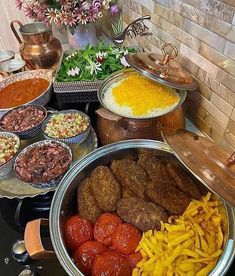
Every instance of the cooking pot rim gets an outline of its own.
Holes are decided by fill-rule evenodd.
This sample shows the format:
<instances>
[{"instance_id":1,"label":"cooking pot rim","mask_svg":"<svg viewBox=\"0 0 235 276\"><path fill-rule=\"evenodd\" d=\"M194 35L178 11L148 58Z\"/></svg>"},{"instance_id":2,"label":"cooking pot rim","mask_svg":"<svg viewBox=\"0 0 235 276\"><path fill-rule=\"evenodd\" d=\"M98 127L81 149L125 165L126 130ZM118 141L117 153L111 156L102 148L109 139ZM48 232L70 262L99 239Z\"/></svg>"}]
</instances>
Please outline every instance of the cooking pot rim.
<instances>
[{"instance_id":1,"label":"cooking pot rim","mask_svg":"<svg viewBox=\"0 0 235 276\"><path fill-rule=\"evenodd\" d=\"M127 69L123 69L119 71L115 72L108 77L105 81L103 81L99 88L97 92L97 97L101 105L108 110L113 113L126 119L137 120L148 120L152 119L159 118L168 114L174 111L178 108L183 104L185 100L187 95L187 91L182 89L175 89L180 98L180 99L176 106L162 114L154 116L143 117L128 117L126 114L125 116L122 114L114 112L111 108L104 103L102 95L103 95L103 91L107 85L111 82L116 78L121 76L125 74L140 73L135 71L133 68L129 68Z\"/></svg>"},{"instance_id":2,"label":"cooking pot rim","mask_svg":"<svg viewBox=\"0 0 235 276\"><path fill-rule=\"evenodd\" d=\"M97 149L81 159L82 160L77 161L65 175L61 181L59 186L56 191L52 201L49 220L50 228L50 235L54 249L60 263L68 274L74 276L79 275L83 275L73 262L64 245L60 229L61 206L67 189L75 176L79 173L89 164L95 160L110 153L114 153L116 151L130 148L135 149L140 148L161 150L165 152L172 153L168 146L163 142L153 140L141 139L135 139L133 140L126 140L106 145ZM211 276L224 275L229 268L234 258L235 254L235 213L233 208L224 202L224 205L228 222L228 238L223 252L214 268L209 275ZM76 174L72 173L76 171Z\"/></svg>"}]
</instances>

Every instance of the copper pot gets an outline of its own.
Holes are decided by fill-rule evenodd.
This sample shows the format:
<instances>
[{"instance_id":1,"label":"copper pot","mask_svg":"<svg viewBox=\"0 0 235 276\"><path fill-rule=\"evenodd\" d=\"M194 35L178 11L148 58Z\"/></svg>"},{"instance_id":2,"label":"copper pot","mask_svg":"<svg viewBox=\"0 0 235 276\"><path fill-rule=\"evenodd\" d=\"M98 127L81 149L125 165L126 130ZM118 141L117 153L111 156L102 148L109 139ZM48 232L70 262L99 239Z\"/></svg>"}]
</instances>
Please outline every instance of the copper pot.
<instances>
[{"instance_id":1,"label":"copper pot","mask_svg":"<svg viewBox=\"0 0 235 276\"><path fill-rule=\"evenodd\" d=\"M44 23L40 22L31 23L23 25L20 21L16 20L11 22L10 26L15 36L20 44L19 50L22 58L26 61L26 66L30 69L55 69L59 61L60 57L62 53L62 47L60 41L53 36L51 28L48 28ZM19 31L22 37L22 41L14 26L15 22L20 26Z\"/></svg>"},{"instance_id":2,"label":"copper pot","mask_svg":"<svg viewBox=\"0 0 235 276\"><path fill-rule=\"evenodd\" d=\"M148 139L161 140L161 130L163 126L174 130L185 127L184 113L182 107L178 107L177 109L167 114L162 116L149 119L132 119L124 118L113 113L103 108L98 109L96 112L98 116L97 119L97 133L99 138L102 145L104 145L123 140L132 139Z\"/></svg>"}]
</instances>

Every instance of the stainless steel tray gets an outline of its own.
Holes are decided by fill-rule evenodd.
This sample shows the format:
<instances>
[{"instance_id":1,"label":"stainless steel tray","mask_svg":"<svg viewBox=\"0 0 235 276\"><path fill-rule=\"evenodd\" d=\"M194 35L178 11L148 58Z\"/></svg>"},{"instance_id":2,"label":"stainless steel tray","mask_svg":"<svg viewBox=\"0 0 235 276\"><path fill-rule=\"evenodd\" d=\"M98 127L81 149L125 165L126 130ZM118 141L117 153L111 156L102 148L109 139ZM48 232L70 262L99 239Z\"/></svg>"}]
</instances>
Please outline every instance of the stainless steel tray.
<instances>
[{"instance_id":1,"label":"stainless steel tray","mask_svg":"<svg viewBox=\"0 0 235 276\"><path fill-rule=\"evenodd\" d=\"M4 177L0 177L0 198L5 198L12 199L16 198L21 199L28 197L32 198L38 195L46 194L47 192L52 191L56 189L55 187L51 188L45 188L43 189L35 188L28 184L19 180L15 175L14 171L12 169L11 173ZM83 143L79 144L71 144L70 147L72 151L73 155L73 163L83 157L97 148L97 137L95 132L92 127L90 133L88 137ZM44 139L42 135L40 135L34 139L30 140L21 141L21 150L27 146L33 143Z\"/></svg>"}]
</instances>

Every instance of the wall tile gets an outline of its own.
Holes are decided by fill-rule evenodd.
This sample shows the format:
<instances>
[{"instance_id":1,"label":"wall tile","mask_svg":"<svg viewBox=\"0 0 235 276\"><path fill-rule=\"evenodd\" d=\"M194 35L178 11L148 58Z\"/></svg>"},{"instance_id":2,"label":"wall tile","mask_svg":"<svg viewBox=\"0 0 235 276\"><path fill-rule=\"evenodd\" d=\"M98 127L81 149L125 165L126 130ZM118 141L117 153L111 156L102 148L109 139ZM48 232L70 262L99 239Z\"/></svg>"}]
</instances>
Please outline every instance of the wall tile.
<instances>
[{"instance_id":1,"label":"wall tile","mask_svg":"<svg viewBox=\"0 0 235 276\"><path fill-rule=\"evenodd\" d=\"M184 31L197 38L210 46L220 52L223 53L225 48L226 40L218 35L206 29L187 19L185 19L182 27Z\"/></svg>"},{"instance_id":2,"label":"wall tile","mask_svg":"<svg viewBox=\"0 0 235 276\"><path fill-rule=\"evenodd\" d=\"M198 5L197 7L205 12L206 12L226 22L231 23L232 23L234 12L235 14L235 8L231 7L232 6L225 4L227 3L222 3L222 1L214 0L200 0L198 1Z\"/></svg>"},{"instance_id":3,"label":"wall tile","mask_svg":"<svg viewBox=\"0 0 235 276\"><path fill-rule=\"evenodd\" d=\"M132 0L126 0L124 1L126 6L134 11L139 14L142 14L142 5L141 5L136 2Z\"/></svg>"},{"instance_id":4,"label":"wall tile","mask_svg":"<svg viewBox=\"0 0 235 276\"><path fill-rule=\"evenodd\" d=\"M206 15L206 13L192 6L188 5L184 3L182 5L180 14L186 18L194 22L195 22L200 25L204 26Z\"/></svg>"},{"instance_id":5,"label":"wall tile","mask_svg":"<svg viewBox=\"0 0 235 276\"><path fill-rule=\"evenodd\" d=\"M225 133L225 139L228 143L234 147L235 147L235 121L234 121L231 119L230 119L226 130Z\"/></svg>"},{"instance_id":6,"label":"wall tile","mask_svg":"<svg viewBox=\"0 0 235 276\"><path fill-rule=\"evenodd\" d=\"M216 17L209 14L207 14L205 22L205 27L211 31L232 42L235 43L235 26L217 18Z\"/></svg>"},{"instance_id":7,"label":"wall tile","mask_svg":"<svg viewBox=\"0 0 235 276\"><path fill-rule=\"evenodd\" d=\"M212 95L213 91L209 88L203 83L199 81L198 80L199 92L199 93L203 95L207 100L210 100Z\"/></svg>"},{"instance_id":8,"label":"wall tile","mask_svg":"<svg viewBox=\"0 0 235 276\"><path fill-rule=\"evenodd\" d=\"M154 14L159 16L167 20L178 27L182 27L184 18L182 16L175 12L171 10L170 10L163 6L156 3L155 2L154 9Z\"/></svg>"},{"instance_id":9,"label":"wall tile","mask_svg":"<svg viewBox=\"0 0 235 276\"><path fill-rule=\"evenodd\" d=\"M206 44L202 42L201 43L199 49L199 54L201 55L212 62L213 63L228 73L233 76L235 76L235 61L232 60L220 53Z\"/></svg>"},{"instance_id":10,"label":"wall tile","mask_svg":"<svg viewBox=\"0 0 235 276\"><path fill-rule=\"evenodd\" d=\"M234 108L231 115L231 118L234 122L235 120L235 108Z\"/></svg>"},{"instance_id":11,"label":"wall tile","mask_svg":"<svg viewBox=\"0 0 235 276\"><path fill-rule=\"evenodd\" d=\"M143 6L149 9L149 10L153 10L154 8L154 1L152 0L136 0L135 2L142 5ZM123 1L125 2L126 0Z\"/></svg>"},{"instance_id":12,"label":"wall tile","mask_svg":"<svg viewBox=\"0 0 235 276\"><path fill-rule=\"evenodd\" d=\"M200 105L208 111L220 124L225 126L226 127L228 123L229 119L229 117L227 116L215 106L209 101L200 94L198 93L193 93L189 94L189 97Z\"/></svg>"},{"instance_id":13,"label":"wall tile","mask_svg":"<svg viewBox=\"0 0 235 276\"><path fill-rule=\"evenodd\" d=\"M229 118L232 112L233 107L230 105L215 93L213 93L211 97L210 102L213 104L226 115L227 115Z\"/></svg>"},{"instance_id":14,"label":"wall tile","mask_svg":"<svg viewBox=\"0 0 235 276\"><path fill-rule=\"evenodd\" d=\"M181 44L180 49L180 55L187 58L191 60L199 67L206 71L210 75L213 77L216 77L218 73L218 67L206 59L195 52L184 44Z\"/></svg>"},{"instance_id":15,"label":"wall tile","mask_svg":"<svg viewBox=\"0 0 235 276\"><path fill-rule=\"evenodd\" d=\"M220 69L218 69L218 73L216 77L217 81L221 83L224 86L228 88L233 91L235 91L235 86L234 88L235 82L235 78L228 74L224 71Z\"/></svg>"},{"instance_id":16,"label":"wall tile","mask_svg":"<svg viewBox=\"0 0 235 276\"><path fill-rule=\"evenodd\" d=\"M235 60L235 44L229 41L227 41L226 44L224 52L225 55L230 58L234 60Z\"/></svg>"},{"instance_id":17,"label":"wall tile","mask_svg":"<svg viewBox=\"0 0 235 276\"><path fill-rule=\"evenodd\" d=\"M233 7L235 7L235 3L234 0L220 0L220 2L222 2L232 6Z\"/></svg>"}]
</instances>

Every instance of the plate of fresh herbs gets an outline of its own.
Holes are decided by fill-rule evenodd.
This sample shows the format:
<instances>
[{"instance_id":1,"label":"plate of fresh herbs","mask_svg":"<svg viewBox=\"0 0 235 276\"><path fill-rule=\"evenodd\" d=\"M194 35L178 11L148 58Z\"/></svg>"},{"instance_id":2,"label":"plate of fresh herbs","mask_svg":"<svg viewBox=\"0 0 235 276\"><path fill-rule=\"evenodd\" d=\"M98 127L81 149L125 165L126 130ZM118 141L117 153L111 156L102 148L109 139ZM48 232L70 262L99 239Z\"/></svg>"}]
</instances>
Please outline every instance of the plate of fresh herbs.
<instances>
[{"instance_id":1,"label":"plate of fresh herbs","mask_svg":"<svg viewBox=\"0 0 235 276\"><path fill-rule=\"evenodd\" d=\"M60 67L56 75L56 81L59 82L91 81L102 80L106 79L109 75L124 68L129 67L128 63L126 61L124 56L129 53L133 53L137 52L138 47L119 47L111 45L108 46L101 43L97 46L92 46L88 44L85 49L72 51L71 53L64 53Z\"/></svg>"}]
</instances>

